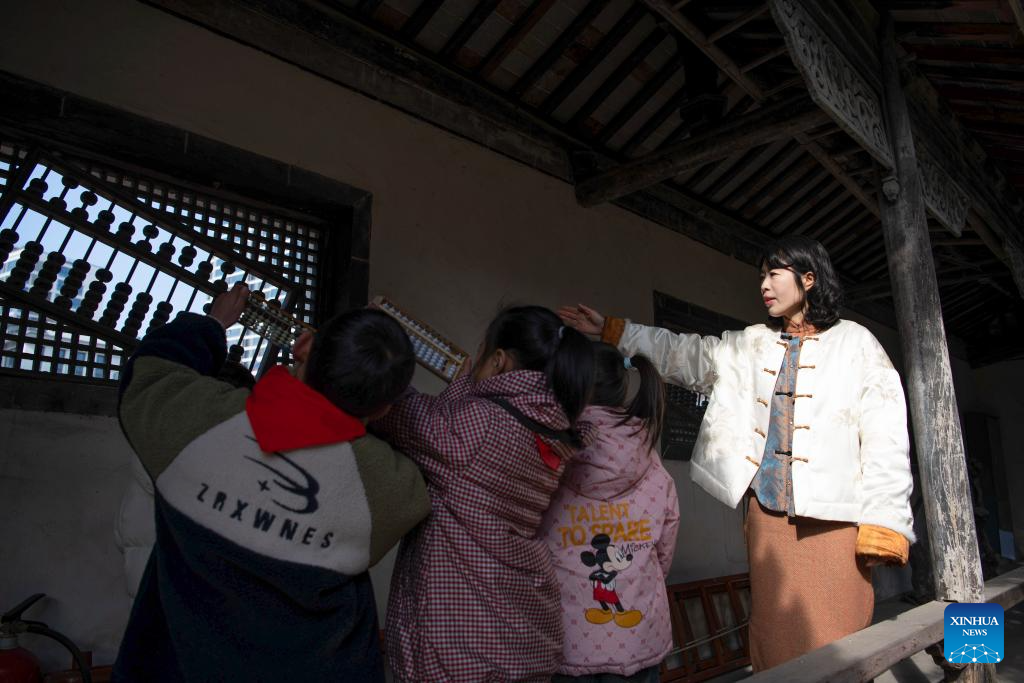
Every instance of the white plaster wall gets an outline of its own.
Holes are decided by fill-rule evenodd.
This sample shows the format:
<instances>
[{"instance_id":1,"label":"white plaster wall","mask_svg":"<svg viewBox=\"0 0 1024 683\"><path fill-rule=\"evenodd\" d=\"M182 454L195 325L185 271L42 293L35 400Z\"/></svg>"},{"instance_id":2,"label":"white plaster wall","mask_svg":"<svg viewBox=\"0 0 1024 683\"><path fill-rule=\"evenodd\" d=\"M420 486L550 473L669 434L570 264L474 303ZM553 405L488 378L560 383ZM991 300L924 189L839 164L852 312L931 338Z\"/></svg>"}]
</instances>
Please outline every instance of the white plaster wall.
<instances>
[{"instance_id":1,"label":"white plaster wall","mask_svg":"<svg viewBox=\"0 0 1024 683\"><path fill-rule=\"evenodd\" d=\"M1008 485L1015 544L1019 553L1024 547L1024 394L1021 389L1024 384L1024 362L1019 360L991 365L973 371L976 392L973 409L998 418L1006 480Z\"/></svg>"},{"instance_id":2,"label":"white plaster wall","mask_svg":"<svg viewBox=\"0 0 1024 683\"><path fill-rule=\"evenodd\" d=\"M130 0L37 1L4 4L5 39L0 42L0 69L298 166L372 192L371 293L385 293L469 349L475 348L490 317L504 303L527 302L551 306L579 300L648 323L653 318L652 291L656 289L735 318L758 321L762 315L754 269L613 206L581 210L569 185L289 65ZM42 434L55 425L77 425L104 445L83 464L45 448L42 461L27 444L3 449L10 468L30 468L41 481L74 482L84 469L99 476L98 463L106 463L101 504L77 506L65 522L51 521L54 526L88 524L85 544L106 559L101 587L93 569L71 573L94 590L72 591L53 619L55 626L69 628L80 598L105 619L105 633L123 618L126 604L112 573L115 567L109 523L127 470L114 423L93 418L46 416L31 424ZM727 509L690 484L686 463L668 462L679 489L683 524L670 580L683 581L746 571L739 512ZM56 571L19 560L0 569L0 586L28 586L37 575ZM48 539L17 537L15 528L1 527L4 537L46 546L48 555L82 567ZM382 613L393 555L373 571ZM895 332L872 325L898 363ZM34 508L15 512L27 527L48 514ZM419 388L437 389L436 380L418 373ZM10 498L0 496L0 518L11 514ZM2 430L22 418L13 414L0 417Z\"/></svg>"},{"instance_id":3,"label":"white plaster wall","mask_svg":"<svg viewBox=\"0 0 1024 683\"><path fill-rule=\"evenodd\" d=\"M115 418L4 410L0 412L0 550L0 611L6 611L33 593L44 592L48 597L25 613L25 618L42 621L73 639L83 650L93 650L96 664L112 663L131 607L124 585L122 558L114 542L114 523L122 493L130 477L129 464L133 454L121 434ZM23 645L41 657L44 670L69 668L70 654L54 642L38 636L23 636Z\"/></svg>"}]
</instances>

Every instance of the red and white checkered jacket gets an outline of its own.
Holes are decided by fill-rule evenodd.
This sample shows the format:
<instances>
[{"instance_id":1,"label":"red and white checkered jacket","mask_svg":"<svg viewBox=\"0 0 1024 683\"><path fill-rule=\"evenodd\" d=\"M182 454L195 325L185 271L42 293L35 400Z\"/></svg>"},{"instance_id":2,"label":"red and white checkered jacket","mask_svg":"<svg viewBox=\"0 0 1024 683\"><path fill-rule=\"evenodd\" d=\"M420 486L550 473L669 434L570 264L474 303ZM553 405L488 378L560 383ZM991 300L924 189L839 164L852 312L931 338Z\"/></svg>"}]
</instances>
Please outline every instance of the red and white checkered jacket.
<instances>
[{"instance_id":1,"label":"red and white checkered jacket","mask_svg":"<svg viewBox=\"0 0 1024 683\"><path fill-rule=\"evenodd\" d=\"M432 515L402 540L392 580L386 622L386 653L397 680L410 683L549 680L561 660L563 640L559 591L549 549L536 533L565 467L562 460L554 470L542 460L534 434L488 398L504 399L532 419L551 429L566 430L568 421L541 372L515 370L474 384L469 378L458 379L437 397L410 392L371 428L420 465L431 497Z\"/></svg>"}]
</instances>

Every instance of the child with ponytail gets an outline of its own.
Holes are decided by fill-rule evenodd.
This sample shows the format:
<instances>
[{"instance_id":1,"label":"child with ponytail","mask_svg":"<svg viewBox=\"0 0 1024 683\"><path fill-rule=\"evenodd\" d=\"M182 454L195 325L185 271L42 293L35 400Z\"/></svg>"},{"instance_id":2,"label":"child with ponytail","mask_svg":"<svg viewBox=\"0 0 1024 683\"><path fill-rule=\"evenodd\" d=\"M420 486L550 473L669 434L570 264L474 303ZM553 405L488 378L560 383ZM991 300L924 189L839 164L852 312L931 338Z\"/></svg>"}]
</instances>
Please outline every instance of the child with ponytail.
<instances>
[{"instance_id":1,"label":"child with ponytail","mask_svg":"<svg viewBox=\"0 0 1024 683\"><path fill-rule=\"evenodd\" d=\"M673 645L665 581L674 553L679 516L676 488L655 450L661 431L665 403L663 382L650 360L643 356L624 357L614 346L598 342L595 346L595 374L592 398L579 421L594 428L590 443L571 462L541 526L541 533L551 550L560 587L565 641L564 657L554 681L622 681L652 683L659 681L659 666ZM627 401L630 369L639 374L639 387L633 398Z\"/></svg>"},{"instance_id":2,"label":"child with ponytail","mask_svg":"<svg viewBox=\"0 0 1024 683\"><path fill-rule=\"evenodd\" d=\"M565 457L580 440L572 427L586 405L592 382L594 358L592 343L545 307L527 306L505 309L491 322L470 376L458 378L437 397L409 392L370 428L418 463L426 480L433 514L402 541L393 575L386 622L386 654L397 681L410 683L460 681L548 681L562 658L562 621L558 586L549 550L537 531L565 468Z\"/></svg>"}]
</instances>

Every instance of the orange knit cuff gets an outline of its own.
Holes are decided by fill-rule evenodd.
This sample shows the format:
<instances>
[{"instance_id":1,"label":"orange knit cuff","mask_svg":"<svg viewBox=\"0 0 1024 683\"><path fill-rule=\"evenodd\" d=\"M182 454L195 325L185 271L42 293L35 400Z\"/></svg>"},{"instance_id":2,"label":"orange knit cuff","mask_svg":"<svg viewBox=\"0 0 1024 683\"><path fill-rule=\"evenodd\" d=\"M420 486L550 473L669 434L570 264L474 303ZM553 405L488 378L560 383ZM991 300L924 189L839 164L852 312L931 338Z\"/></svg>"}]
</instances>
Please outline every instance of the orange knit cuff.
<instances>
[{"instance_id":1,"label":"orange knit cuff","mask_svg":"<svg viewBox=\"0 0 1024 683\"><path fill-rule=\"evenodd\" d=\"M625 328L626 320L621 318L617 318L608 316L605 320L601 335L601 341L617 347Z\"/></svg>"},{"instance_id":2,"label":"orange knit cuff","mask_svg":"<svg viewBox=\"0 0 1024 683\"><path fill-rule=\"evenodd\" d=\"M902 566L906 564L909 558L909 542L902 534L880 526L863 524L859 526L856 550L857 555L874 557L887 564Z\"/></svg>"}]
</instances>

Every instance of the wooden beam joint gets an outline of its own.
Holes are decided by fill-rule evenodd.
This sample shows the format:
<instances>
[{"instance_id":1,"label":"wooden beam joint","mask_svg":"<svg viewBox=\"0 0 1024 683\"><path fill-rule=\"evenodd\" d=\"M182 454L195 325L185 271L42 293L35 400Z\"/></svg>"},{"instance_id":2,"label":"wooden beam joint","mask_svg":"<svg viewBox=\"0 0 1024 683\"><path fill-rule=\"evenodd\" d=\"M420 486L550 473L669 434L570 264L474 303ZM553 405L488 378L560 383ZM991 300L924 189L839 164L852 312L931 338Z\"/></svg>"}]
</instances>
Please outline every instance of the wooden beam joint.
<instances>
[{"instance_id":1,"label":"wooden beam joint","mask_svg":"<svg viewBox=\"0 0 1024 683\"><path fill-rule=\"evenodd\" d=\"M576 189L577 201L584 206L594 206L651 186L698 167L779 139L790 138L796 134L827 122L829 118L806 97L765 107L719 124L687 140L646 156L623 164L616 168L578 182Z\"/></svg>"}]
</instances>

